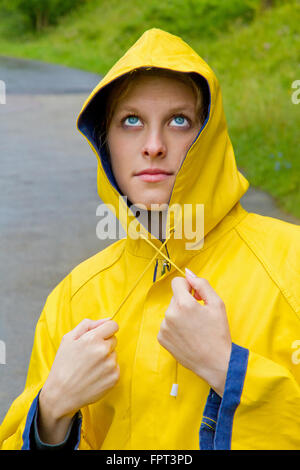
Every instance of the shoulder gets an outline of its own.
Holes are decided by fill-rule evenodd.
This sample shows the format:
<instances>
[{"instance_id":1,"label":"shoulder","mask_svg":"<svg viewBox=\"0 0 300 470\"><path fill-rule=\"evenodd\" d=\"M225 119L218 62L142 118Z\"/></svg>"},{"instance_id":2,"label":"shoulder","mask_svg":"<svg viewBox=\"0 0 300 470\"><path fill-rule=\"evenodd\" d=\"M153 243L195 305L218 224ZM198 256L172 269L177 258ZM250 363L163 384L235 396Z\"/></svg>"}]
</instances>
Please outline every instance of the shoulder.
<instances>
[{"instance_id":1,"label":"shoulder","mask_svg":"<svg viewBox=\"0 0 300 470\"><path fill-rule=\"evenodd\" d=\"M299 297L300 287L300 226L283 221L275 218L264 216L254 213L249 213L236 227L236 231L244 242L262 264L266 270L287 298L295 311L300 311L300 301Z\"/></svg>"},{"instance_id":2,"label":"shoulder","mask_svg":"<svg viewBox=\"0 0 300 470\"><path fill-rule=\"evenodd\" d=\"M108 246L101 251L96 254L85 260L74 268L70 273L71 281L70 292L70 296L73 297L79 289L91 279L102 271L107 269L118 261L123 252L125 243L125 237L112 244Z\"/></svg>"},{"instance_id":3,"label":"shoulder","mask_svg":"<svg viewBox=\"0 0 300 470\"><path fill-rule=\"evenodd\" d=\"M101 271L108 269L111 266L116 263L122 254L124 249L125 239L123 238L105 248L99 252L88 258L77 265L61 280L58 283L48 295L46 305L51 307L51 304L63 303L67 300L69 301L76 293L79 289L95 276L101 273Z\"/></svg>"},{"instance_id":4,"label":"shoulder","mask_svg":"<svg viewBox=\"0 0 300 470\"><path fill-rule=\"evenodd\" d=\"M274 218L253 213L249 213L246 217L242 219L240 223L236 226L236 230L243 239L258 250L263 250L267 257L271 255L274 260L278 263L282 263L288 258L293 257L296 255L300 256L300 225L297 225Z\"/></svg>"},{"instance_id":5,"label":"shoulder","mask_svg":"<svg viewBox=\"0 0 300 470\"><path fill-rule=\"evenodd\" d=\"M54 343L67 331L71 330L75 326L72 324L71 305L71 300L80 289L101 272L108 269L118 261L122 254L124 249L125 239L121 239L116 242L108 246L101 251L83 261L73 268L54 288L47 297L40 320L45 321L47 329Z\"/></svg>"}]
</instances>

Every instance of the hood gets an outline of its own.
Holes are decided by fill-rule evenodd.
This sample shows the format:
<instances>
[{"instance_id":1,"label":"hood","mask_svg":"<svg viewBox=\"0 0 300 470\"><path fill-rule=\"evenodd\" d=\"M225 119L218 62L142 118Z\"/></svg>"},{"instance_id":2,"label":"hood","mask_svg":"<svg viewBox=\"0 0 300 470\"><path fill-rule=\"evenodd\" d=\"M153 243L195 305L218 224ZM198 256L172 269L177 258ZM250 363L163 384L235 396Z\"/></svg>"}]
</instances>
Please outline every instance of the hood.
<instances>
[{"instance_id":1,"label":"hood","mask_svg":"<svg viewBox=\"0 0 300 470\"><path fill-rule=\"evenodd\" d=\"M121 57L94 89L83 105L77 120L77 128L85 136L96 155L98 161L97 174L98 193L102 201L109 207L113 207L115 214L126 232L128 249L149 258L154 255L167 260L173 268L183 272L180 266L186 265L188 259L198 253L205 245L205 239L236 205L250 185L237 168L233 148L228 134L219 83L213 71L199 55L180 38L157 28L152 28L144 33L130 49ZM113 81L129 72L141 67L155 67L193 74L206 84L208 105L207 116L196 138L190 147L177 174L169 202L169 207L186 207L191 208L184 215L189 218L193 228L199 214L196 210L196 204L202 204L204 209L204 220L201 239L197 238L190 244L181 229L180 238L175 237L182 222L183 212L171 210L167 212L165 238L168 243L168 250L162 249L167 247L160 240L150 235L131 209L126 197L122 197L103 148L96 138L95 128L104 109L107 92Z\"/></svg>"}]
</instances>

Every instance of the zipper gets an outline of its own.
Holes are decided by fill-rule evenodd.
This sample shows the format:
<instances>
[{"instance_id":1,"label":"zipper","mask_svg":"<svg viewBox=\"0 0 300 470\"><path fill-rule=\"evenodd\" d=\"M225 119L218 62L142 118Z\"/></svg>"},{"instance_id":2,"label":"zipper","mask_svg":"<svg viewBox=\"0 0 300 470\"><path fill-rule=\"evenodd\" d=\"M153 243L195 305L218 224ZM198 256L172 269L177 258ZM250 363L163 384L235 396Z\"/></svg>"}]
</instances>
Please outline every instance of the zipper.
<instances>
[{"instance_id":1,"label":"zipper","mask_svg":"<svg viewBox=\"0 0 300 470\"><path fill-rule=\"evenodd\" d=\"M164 260L163 265L163 266L161 274L162 276L165 272L166 270L166 268L169 272L171 268L171 264L168 260ZM167 244L166 243L165 247L167 254L167 255L170 259L170 256L167 248Z\"/></svg>"},{"instance_id":2,"label":"zipper","mask_svg":"<svg viewBox=\"0 0 300 470\"><path fill-rule=\"evenodd\" d=\"M157 277L157 273L158 265L159 261L163 261L162 266L160 277L161 276L164 274L165 274L166 270L170 271L171 269L171 264L168 260L164 260L156 259L155 268L154 266L153 283L154 283ZM170 259L170 256L167 248L167 244L166 243L165 247L167 254L167 255Z\"/></svg>"},{"instance_id":3,"label":"zipper","mask_svg":"<svg viewBox=\"0 0 300 470\"><path fill-rule=\"evenodd\" d=\"M167 268L168 271L170 271L171 267L171 264L168 262L170 261L164 260L162 268L161 275L165 274Z\"/></svg>"}]
</instances>

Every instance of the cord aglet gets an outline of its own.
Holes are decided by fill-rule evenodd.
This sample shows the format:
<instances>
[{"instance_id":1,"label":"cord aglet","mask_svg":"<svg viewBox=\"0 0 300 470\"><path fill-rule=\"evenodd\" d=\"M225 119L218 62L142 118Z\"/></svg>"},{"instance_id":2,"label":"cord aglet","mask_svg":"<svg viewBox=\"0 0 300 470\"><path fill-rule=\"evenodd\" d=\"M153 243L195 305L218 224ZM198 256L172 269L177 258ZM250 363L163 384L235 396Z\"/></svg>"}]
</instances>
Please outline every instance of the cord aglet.
<instances>
[{"instance_id":1,"label":"cord aglet","mask_svg":"<svg viewBox=\"0 0 300 470\"><path fill-rule=\"evenodd\" d=\"M172 384L172 388L170 394L172 396L176 397L178 394L178 384Z\"/></svg>"}]
</instances>

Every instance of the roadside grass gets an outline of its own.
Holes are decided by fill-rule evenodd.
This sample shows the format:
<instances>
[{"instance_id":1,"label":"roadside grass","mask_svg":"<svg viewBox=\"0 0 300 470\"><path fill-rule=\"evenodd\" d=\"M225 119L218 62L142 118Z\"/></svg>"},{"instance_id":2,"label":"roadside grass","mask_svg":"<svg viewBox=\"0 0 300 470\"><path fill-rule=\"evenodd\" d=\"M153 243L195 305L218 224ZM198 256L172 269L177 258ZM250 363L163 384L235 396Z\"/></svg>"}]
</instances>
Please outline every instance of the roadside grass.
<instances>
[{"instance_id":1,"label":"roadside grass","mask_svg":"<svg viewBox=\"0 0 300 470\"><path fill-rule=\"evenodd\" d=\"M225 22L219 32L212 29L207 22L199 23L199 33L194 25L195 18L190 17L191 27L187 24L190 12L184 10L180 18L173 17L178 10L159 10L159 0L148 2L134 0L129 4L114 0L94 0L72 12L61 20L57 26L48 27L43 34L27 33L21 17L9 16L0 25L0 55L35 59L69 66L101 74L105 74L146 29L157 27L179 35L204 58L215 72L220 82L229 131L235 152L237 164L252 185L270 193L282 209L300 218L300 141L299 137L300 105L292 104L292 82L300 78L300 1L285 2L281 5L249 18L249 12Z\"/></svg>"}]
</instances>

